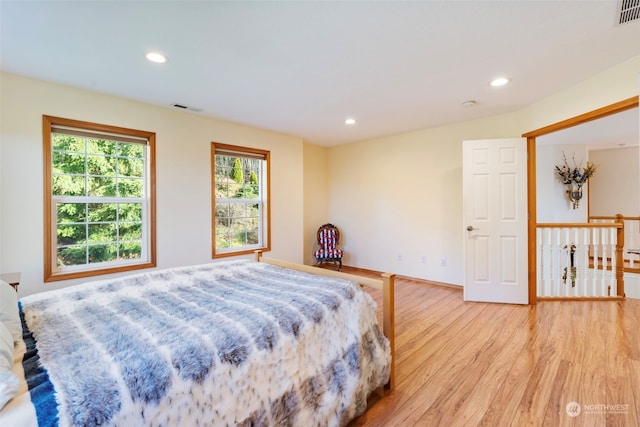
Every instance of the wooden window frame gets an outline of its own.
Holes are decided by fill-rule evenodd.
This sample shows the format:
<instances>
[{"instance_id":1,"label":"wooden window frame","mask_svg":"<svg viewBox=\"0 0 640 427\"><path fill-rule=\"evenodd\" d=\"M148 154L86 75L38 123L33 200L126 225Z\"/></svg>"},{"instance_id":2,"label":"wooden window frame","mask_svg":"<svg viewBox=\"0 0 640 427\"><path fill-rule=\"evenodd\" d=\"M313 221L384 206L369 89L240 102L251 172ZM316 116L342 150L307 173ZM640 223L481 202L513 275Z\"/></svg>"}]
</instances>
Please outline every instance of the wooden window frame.
<instances>
[{"instance_id":1,"label":"wooden window frame","mask_svg":"<svg viewBox=\"0 0 640 427\"><path fill-rule=\"evenodd\" d=\"M265 251L269 251L271 246L270 183L270 151L240 146L211 142L211 153L212 217L212 259L247 254L253 254L256 250ZM221 249L216 247L216 196L215 192L216 184L216 154L223 154L236 155L240 157L254 158L259 158L265 161L265 168L263 180L267 182L261 182L261 211L262 217L260 233L262 244L245 246L234 248L225 248Z\"/></svg>"},{"instance_id":2,"label":"wooden window frame","mask_svg":"<svg viewBox=\"0 0 640 427\"><path fill-rule=\"evenodd\" d=\"M49 282L102 275L155 267L156 263L156 222L155 133L151 132L69 119L43 115L44 188L44 281ZM124 141L139 141L147 147L146 158L145 181L146 221L143 217L146 234L142 244L146 246L146 257L138 262L126 261L110 261L108 266L98 262L92 269L91 264L69 271L59 270L56 265L57 247L56 225L53 224L54 215L52 210L54 206L52 193L53 177L52 135L56 128L67 128L72 129L78 133L86 132L92 134L113 136Z\"/></svg>"}]
</instances>

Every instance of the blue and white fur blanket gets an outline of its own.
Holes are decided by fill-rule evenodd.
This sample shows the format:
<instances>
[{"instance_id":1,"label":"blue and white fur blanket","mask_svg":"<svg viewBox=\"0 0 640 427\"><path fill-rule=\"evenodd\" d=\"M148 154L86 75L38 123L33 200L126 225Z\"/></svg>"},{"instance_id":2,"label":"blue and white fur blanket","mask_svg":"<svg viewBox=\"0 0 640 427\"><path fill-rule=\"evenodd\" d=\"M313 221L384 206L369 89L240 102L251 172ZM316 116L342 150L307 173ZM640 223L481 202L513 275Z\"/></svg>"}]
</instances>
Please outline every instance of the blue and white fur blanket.
<instances>
[{"instance_id":1,"label":"blue and white fur blanket","mask_svg":"<svg viewBox=\"0 0 640 427\"><path fill-rule=\"evenodd\" d=\"M23 366L40 426L334 426L343 426L366 409L368 394L388 381L390 362L389 344L378 328L373 299L355 283L317 276L247 260L240 260L177 268L100 281L24 297L20 303L27 349Z\"/></svg>"}]
</instances>

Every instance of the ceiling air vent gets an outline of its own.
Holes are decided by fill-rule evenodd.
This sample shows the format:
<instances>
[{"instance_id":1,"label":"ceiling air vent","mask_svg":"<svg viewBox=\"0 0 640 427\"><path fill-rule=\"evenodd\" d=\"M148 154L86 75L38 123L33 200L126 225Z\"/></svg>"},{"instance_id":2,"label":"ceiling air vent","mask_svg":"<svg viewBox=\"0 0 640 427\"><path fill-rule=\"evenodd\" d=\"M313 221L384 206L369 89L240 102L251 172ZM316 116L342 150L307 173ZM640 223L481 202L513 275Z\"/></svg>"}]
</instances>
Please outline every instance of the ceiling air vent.
<instances>
[{"instance_id":1,"label":"ceiling air vent","mask_svg":"<svg viewBox=\"0 0 640 427\"><path fill-rule=\"evenodd\" d=\"M622 24L640 19L640 0L620 0L618 3L619 7L618 24Z\"/></svg>"},{"instance_id":2,"label":"ceiling air vent","mask_svg":"<svg viewBox=\"0 0 640 427\"><path fill-rule=\"evenodd\" d=\"M186 106L182 104L174 103L175 104L171 104L171 106L176 108L185 110L197 112L201 112L202 110L201 108L197 108Z\"/></svg>"}]
</instances>

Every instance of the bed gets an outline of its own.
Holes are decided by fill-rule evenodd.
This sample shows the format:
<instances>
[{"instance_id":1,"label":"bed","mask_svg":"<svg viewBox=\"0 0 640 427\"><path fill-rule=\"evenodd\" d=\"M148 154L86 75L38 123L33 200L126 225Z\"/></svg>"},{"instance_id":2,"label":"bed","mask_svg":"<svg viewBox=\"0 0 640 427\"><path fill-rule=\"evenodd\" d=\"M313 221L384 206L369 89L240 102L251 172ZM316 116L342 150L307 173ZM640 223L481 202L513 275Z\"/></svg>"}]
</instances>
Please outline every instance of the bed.
<instances>
[{"instance_id":1,"label":"bed","mask_svg":"<svg viewBox=\"0 0 640 427\"><path fill-rule=\"evenodd\" d=\"M380 280L269 259L258 253L256 260L235 260L155 271L88 283L25 297L18 302L23 337L15 342L11 372L0 373L4 390L17 386L8 376L18 381L17 392L0 411L0 426L96 426L100 425L147 426L258 426L262 425L343 426L366 410L368 396L374 391L393 386L393 274L384 274ZM379 288L383 295L383 332L378 324L374 299L360 287L364 285Z\"/></svg>"}]
</instances>

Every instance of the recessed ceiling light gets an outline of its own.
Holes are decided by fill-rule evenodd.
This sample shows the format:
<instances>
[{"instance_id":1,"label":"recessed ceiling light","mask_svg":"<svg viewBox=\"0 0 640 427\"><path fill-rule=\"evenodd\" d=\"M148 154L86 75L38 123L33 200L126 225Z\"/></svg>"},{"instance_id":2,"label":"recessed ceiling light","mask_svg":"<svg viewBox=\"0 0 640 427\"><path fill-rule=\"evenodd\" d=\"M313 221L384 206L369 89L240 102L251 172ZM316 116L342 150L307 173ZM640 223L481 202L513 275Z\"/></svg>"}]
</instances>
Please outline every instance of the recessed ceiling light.
<instances>
[{"instance_id":1,"label":"recessed ceiling light","mask_svg":"<svg viewBox=\"0 0 640 427\"><path fill-rule=\"evenodd\" d=\"M168 59L163 55L159 53L155 52L150 52L146 54L146 58L150 61L154 62L155 63L165 63Z\"/></svg>"},{"instance_id":2,"label":"recessed ceiling light","mask_svg":"<svg viewBox=\"0 0 640 427\"><path fill-rule=\"evenodd\" d=\"M357 122L356 121L354 118L348 118L345 120L345 124L349 125L353 125Z\"/></svg>"},{"instance_id":3,"label":"recessed ceiling light","mask_svg":"<svg viewBox=\"0 0 640 427\"><path fill-rule=\"evenodd\" d=\"M510 79L506 77L499 77L497 78L496 78L490 82L491 86L496 87L503 86L510 82Z\"/></svg>"}]
</instances>

